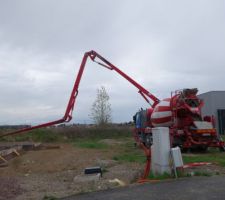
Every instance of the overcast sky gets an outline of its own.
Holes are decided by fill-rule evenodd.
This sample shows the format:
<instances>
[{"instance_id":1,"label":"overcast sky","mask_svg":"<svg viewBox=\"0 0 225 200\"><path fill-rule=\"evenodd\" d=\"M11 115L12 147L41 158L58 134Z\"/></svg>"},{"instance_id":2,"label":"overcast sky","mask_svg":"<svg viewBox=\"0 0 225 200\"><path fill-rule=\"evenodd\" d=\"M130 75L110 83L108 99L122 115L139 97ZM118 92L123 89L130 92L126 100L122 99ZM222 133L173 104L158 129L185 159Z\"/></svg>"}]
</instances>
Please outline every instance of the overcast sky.
<instances>
[{"instance_id":1,"label":"overcast sky","mask_svg":"<svg viewBox=\"0 0 225 200\"><path fill-rule=\"evenodd\" d=\"M178 89L197 87L201 93L213 90L225 90L225 0L180 0L160 1L140 0L136 1L126 0L32 0L8 1L0 0L0 124L34 124L57 119L63 116L82 57L86 51L95 50L133 78L160 99L169 97L171 92ZM110 98L113 114L113 122L131 121L134 113L141 107L145 108L149 106L137 92L136 88L117 74L94 63L88 62L80 85L79 94L73 116L73 123L90 123L89 115L91 106L96 97L96 90L101 86L105 86Z\"/></svg>"}]
</instances>

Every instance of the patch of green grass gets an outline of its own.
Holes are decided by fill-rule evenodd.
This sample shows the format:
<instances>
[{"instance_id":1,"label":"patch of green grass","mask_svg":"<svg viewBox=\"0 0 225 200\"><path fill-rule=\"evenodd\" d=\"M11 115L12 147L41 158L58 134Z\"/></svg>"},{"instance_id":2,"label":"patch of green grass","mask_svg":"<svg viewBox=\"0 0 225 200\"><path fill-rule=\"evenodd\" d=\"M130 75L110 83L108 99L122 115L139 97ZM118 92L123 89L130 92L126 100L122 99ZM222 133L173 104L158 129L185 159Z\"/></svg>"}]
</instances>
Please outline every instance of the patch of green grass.
<instances>
[{"instance_id":1,"label":"patch of green grass","mask_svg":"<svg viewBox=\"0 0 225 200\"><path fill-rule=\"evenodd\" d=\"M225 141L225 135L220 135L224 141Z\"/></svg>"},{"instance_id":2,"label":"patch of green grass","mask_svg":"<svg viewBox=\"0 0 225 200\"><path fill-rule=\"evenodd\" d=\"M182 170L177 170L177 177L180 177L178 178L183 177L190 177L193 175ZM175 178L175 173L174 176Z\"/></svg>"},{"instance_id":3,"label":"patch of green grass","mask_svg":"<svg viewBox=\"0 0 225 200\"><path fill-rule=\"evenodd\" d=\"M180 177L185 177L200 176L207 176L208 177L213 175L213 173L208 171L197 171L189 172L181 171L177 171L177 175L180 179ZM215 175L220 175L218 173Z\"/></svg>"},{"instance_id":4,"label":"patch of green grass","mask_svg":"<svg viewBox=\"0 0 225 200\"><path fill-rule=\"evenodd\" d=\"M103 167L102 168L102 172L103 174L109 172L109 170L107 168Z\"/></svg>"},{"instance_id":5,"label":"patch of green grass","mask_svg":"<svg viewBox=\"0 0 225 200\"><path fill-rule=\"evenodd\" d=\"M112 157L114 158L112 159L120 162L132 162L145 163L146 161L146 159L144 155L140 155L137 153L125 153L123 154Z\"/></svg>"},{"instance_id":6,"label":"patch of green grass","mask_svg":"<svg viewBox=\"0 0 225 200\"><path fill-rule=\"evenodd\" d=\"M208 177L214 175L210 172L202 171L198 171L191 173L189 173L181 171L177 171L177 176L178 178L185 177L200 176L206 176ZM151 172L147 178L153 180L151 179L156 180L161 180L170 179L176 177L172 174L166 173L166 172L162 174L157 174L155 175Z\"/></svg>"},{"instance_id":7,"label":"patch of green grass","mask_svg":"<svg viewBox=\"0 0 225 200\"><path fill-rule=\"evenodd\" d=\"M174 177L168 173L164 172L166 173L160 174L162 175L158 174L160 175L155 175L152 173L149 174L148 178L151 179L159 180L170 179Z\"/></svg>"},{"instance_id":8,"label":"patch of green grass","mask_svg":"<svg viewBox=\"0 0 225 200\"><path fill-rule=\"evenodd\" d=\"M183 155L183 159L184 163L201 162L210 162L219 164L221 166L225 167L225 153L223 152L212 152L210 153L204 154L188 155Z\"/></svg>"},{"instance_id":9,"label":"patch of green grass","mask_svg":"<svg viewBox=\"0 0 225 200\"><path fill-rule=\"evenodd\" d=\"M218 171L216 171L215 175L220 175L220 172Z\"/></svg>"},{"instance_id":10,"label":"patch of green grass","mask_svg":"<svg viewBox=\"0 0 225 200\"><path fill-rule=\"evenodd\" d=\"M98 141L99 140L94 140L80 139L73 143L74 145L74 146L82 148L95 149L108 149L109 147L110 146L106 144Z\"/></svg>"},{"instance_id":11,"label":"patch of green grass","mask_svg":"<svg viewBox=\"0 0 225 200\"><path fill-rule=\"evenodd\" d=\"M134 141L132 139L128 139L127 142L119 147L118 146L119 152L117 155L113 156L113 160L115 160L121 162L132 162L145 163L146 161L146 156L145 156L143 151L139 148L134 146Z\"/></svg>"},{"instance_id":12,"label":"patch of green grass","mask_svg":"<svg viewBox=\"0 0 225 200\"><path fill-rule=\"evenodd\" d=\"M51 196L45 195L42 200L57 200L59 199L53 196Z\"/></svg>"},{"instance_id":13,"label":"patch of green grass","mask_svg":"<svg viewBox=\"0 0 225 200\"><path fill-rule=\"evenodd\" d=\"M194 176L209 176L207 177L214 175L212 173L204 171L196 171L195 173L194 171Z\"/></svg>"},{"instance_id":14,"label":"patch of green grass","mask_svg":"<svg viewBox=\"0 0 225 200\"><path fill-rule=\"evenodd\" d=\"M200 176L206 176L208 177L214 175L210 172L202 171L196 171L192 173L188 173L180 171L179 172L178 170L177 175L179 178L184 177ZM160 175L161 174L155 175L151 172L148 177L148 179L161 180L169 179L174 178L174 175L167 173L166 172Z\"/></svg>"}]
</instances>

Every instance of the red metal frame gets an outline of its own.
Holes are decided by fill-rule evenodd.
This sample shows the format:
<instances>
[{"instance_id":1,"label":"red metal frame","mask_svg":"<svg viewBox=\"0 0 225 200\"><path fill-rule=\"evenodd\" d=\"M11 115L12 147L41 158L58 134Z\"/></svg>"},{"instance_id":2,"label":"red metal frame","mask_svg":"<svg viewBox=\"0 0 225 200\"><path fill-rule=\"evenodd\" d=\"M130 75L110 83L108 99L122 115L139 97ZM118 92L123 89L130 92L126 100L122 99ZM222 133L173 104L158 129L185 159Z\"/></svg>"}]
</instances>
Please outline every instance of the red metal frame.
<instances>
[{"instance_id":1,"label":"red metal frame","mask_svg":"<svg viewBox=\"0 0 225 200\"><path fill-rule=\"evenodd\" d=\"M141 180L145 180L148 176L151 168L151 149L146 147L143 143L138 136L138 131L140 131L140 129L134 129L133 134L133 136L138 146L143 150L146 157L145 169L143 174L141 178ZM144 131L143 129L142 131Z\"/></svg>"},{"instance_id":2,"label":"red metal frame","mask_svg":"<svg viewBox=\"0 0 225 200\"><path fill-rule=\"evenodd\" d=\"M183 136L184 140L182 145L184 149L186 149L191 148L195 146L208 147L218 147L223 149L224 147L224 142L218 138L215 128L208 130L193 130L189 127L193 126L194 120L190 113L194 113L198 116L202 118L201 111L201 109L204 103L202 100L198 99L197 94L197 89L196 92L188 95L185 98L194 100L199 102L199 105L194 108L193 108L183 101L185 100L179 98L183 95L181 91L176 91L174 95L175 96L171 95L171 107L173 118L177 123L174 122L172 126L170 127L171 129L171 134L173 138L178 136L178 138ZM181 110L187 112L183 117L179 117L177 112ZM183 130L183 134L182 136L180 135L178 130ZM208 137L203 136L208 133ZM175 119L179 119L179 124L178 121L178 120ZM212 123L213 125L213 120Z\"/></svg>"}]
</instances>

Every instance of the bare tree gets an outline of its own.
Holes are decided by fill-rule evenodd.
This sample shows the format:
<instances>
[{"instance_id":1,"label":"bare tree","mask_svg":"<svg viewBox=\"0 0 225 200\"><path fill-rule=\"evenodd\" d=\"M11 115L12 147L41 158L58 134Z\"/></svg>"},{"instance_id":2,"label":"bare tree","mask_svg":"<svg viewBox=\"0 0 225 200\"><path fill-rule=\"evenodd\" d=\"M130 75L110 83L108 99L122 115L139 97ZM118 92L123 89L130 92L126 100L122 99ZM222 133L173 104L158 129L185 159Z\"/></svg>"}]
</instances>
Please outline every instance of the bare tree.
<instances>
[{"instance_id":1,"label":"bare tree","mask_svg":"<svg viewBox=\"0 0 225 200\"><path fill-rule=\"evenodd\" d=\"M111 105L109 102L109 96L106 91L105 87L101 86L101 88L99 89L97 89L97 95L96 99L92 105L91 112L91 117L95 124L102 126L109 124L111 121Z\"/></svg>"}]
</instances>

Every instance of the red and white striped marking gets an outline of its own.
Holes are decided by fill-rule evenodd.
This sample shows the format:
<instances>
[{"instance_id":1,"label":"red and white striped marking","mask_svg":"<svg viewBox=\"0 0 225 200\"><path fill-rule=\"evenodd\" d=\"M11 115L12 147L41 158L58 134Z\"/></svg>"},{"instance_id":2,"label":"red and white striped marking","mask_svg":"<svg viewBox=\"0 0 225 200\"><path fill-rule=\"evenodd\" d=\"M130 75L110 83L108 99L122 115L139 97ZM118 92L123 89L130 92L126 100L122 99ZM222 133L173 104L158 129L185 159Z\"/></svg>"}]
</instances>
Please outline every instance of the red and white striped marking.
<instances>
[{"instance_id":1,"label":"red and white striped marking","mask_svg":"<svg viewBox=\"0 0 225 200\"><path fill-rule=\"evenodd\" d=\"M153 111L152 115L151 116L151 121L153 126L158 127L167 127L171 125L172 123L172 114L170 106L170 98L168 98L163 100L158 104L157 104Z\"/></svg>"}]
</instances>

